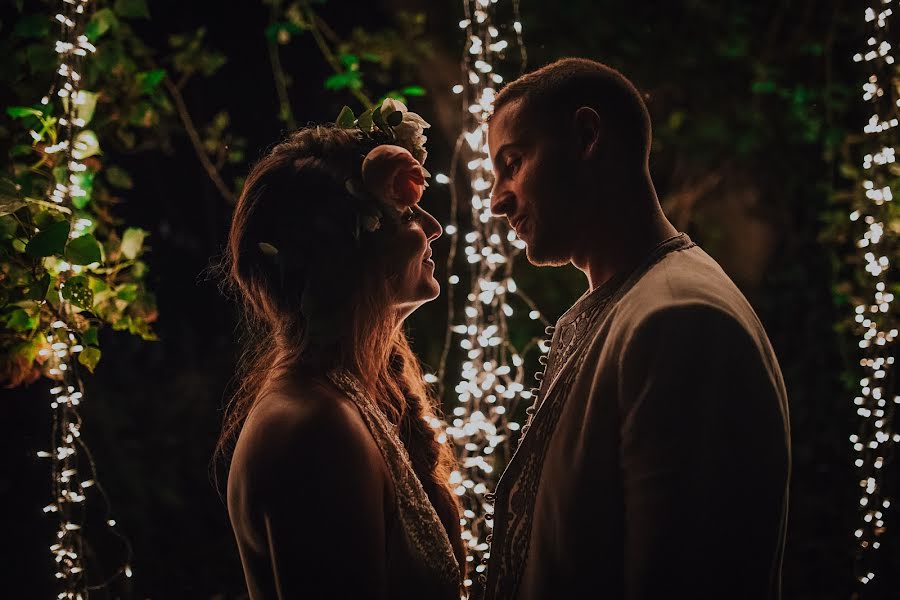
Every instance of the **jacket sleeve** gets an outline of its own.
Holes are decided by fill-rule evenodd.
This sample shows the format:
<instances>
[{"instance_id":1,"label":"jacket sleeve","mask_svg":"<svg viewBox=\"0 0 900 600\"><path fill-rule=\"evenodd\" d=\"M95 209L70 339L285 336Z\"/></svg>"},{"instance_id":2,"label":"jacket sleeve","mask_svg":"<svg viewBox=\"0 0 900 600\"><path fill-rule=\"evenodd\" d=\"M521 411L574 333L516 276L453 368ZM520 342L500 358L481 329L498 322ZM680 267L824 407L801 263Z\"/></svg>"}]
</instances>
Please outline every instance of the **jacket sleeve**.
<instances>
[{"instance_id":1,"label":"jacket sleeve","mask_svg":"<svg viewBox=\"0 0 900 600\"><path fill-rule=\"evenodd\" d=\"M625 520L625 584L627 600L646 600L662 598L775 598L778 594L789 461L789 452L780 379L765 355L767 348L734 317L710 305L696 304L664 308L639 322L624 341L618 371Z\"/></svg>"}]
</instances>

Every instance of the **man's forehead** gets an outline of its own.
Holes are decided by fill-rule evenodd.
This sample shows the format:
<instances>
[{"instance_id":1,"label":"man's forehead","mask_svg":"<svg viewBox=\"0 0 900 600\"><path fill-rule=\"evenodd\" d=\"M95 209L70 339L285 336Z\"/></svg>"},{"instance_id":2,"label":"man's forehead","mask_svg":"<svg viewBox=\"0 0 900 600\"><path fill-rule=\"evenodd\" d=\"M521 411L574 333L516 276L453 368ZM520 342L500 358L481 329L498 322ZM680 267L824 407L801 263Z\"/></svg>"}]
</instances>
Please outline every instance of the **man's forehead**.
<instances>
[{"instance_id":1,"label":"man's forehead","mask_svg":"<svg viewBox=\"0 0 900 600\"><path fill-rule=\"evenodd\" d=\"M488 124L488 129L487 133L489 146L492 152L497 152L505 144L521 143L529 137L530 129L527 123L523 123L519 116L520 101L516 100L502 106L499 110L495 112Z\"/></svg>"}]
</instances>

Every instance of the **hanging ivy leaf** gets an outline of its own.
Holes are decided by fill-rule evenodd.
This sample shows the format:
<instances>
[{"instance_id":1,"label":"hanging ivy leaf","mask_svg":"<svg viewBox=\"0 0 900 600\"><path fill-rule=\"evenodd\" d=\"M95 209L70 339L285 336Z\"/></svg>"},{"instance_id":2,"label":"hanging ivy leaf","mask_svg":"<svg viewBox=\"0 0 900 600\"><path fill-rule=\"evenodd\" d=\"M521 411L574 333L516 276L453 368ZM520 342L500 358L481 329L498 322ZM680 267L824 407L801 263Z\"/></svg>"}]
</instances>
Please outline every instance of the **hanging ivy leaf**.
<instances>
[{"instance_id":1,"label":"hanging ivy leaf","mask_svg":"<svg viewBox=\"0 0 900 600\"><path fill-rule=\"evenodd\" d=\"M94 175L93 171L84 171L79 173L72 173L70 176L70 183L76 184L84 193L81 195L72 195L72 202L75 207L82 210L90 201L92 195Z\"/></svg>"},{"instance_id":2,"label":"hanging ivy leaf","mask_svg":"<svg viewBox=\"0 0 900 600\"><path fill-rule=\"evenodd\" d=\"M18 224L14 217L5 215L0 217L0 240L5 240L13 238L17 229Z\"/></svg>"},{"instance_id":3,"label":"hanging ivy leaf","mask_svg":"<svg viewBox=\"0 0 900 600\"><path fill-rule=\"evenodd\" d=\"M133 260L141 253L145 237L147 236L148 232L139 228L127 228L123 235L120 247L122 254L128 259Z\"/></svg>"},{"instance_id":4,"label":"hanging ivy leaf","mask_svg":"<svg viewBox=\"0 0 900 600\"><path fill-rule=\"evenodd\" d=\"M166 76L166 69L154 69L136 74L136 79L139 87L142 93L147 94L151 93L156 89Z\"/></svg>"},{"instance_id":5,"label":"hanging ivy leaf","mask_svg":"<svg viewBox=\"0 0 900 600\"><path fill-rule=\"evenodd\" d=\"M70 225L68 220L62 220L54 223L43 229L29 241L25 247L25 253L30 257L35 258L39 258L56 254L63 255L70 230Z\"/></svg>"},{"instance_id":6,"label":"hanging ivy leaf","mask_svg":"<svg viewBox=\"0 0 900 600\"><path fill-rule=\"evenodd\" d=\"M348 72L334 74L327 78L324 85L325 89L334 90L338 90L346 88L353 89L360 89L362 85L361 75L359 71L346 71Z\"/></svg>"},{"instance_id":7,"label":"hanging ivy leaf","mask_svg":"<svg viewBox=\"0 0 900 600\"><path fill-rule=\"evenodd\" d=\"M37 315L32 316L25 310L20 308L15 310L6 317L6 327L14 331L20 332L33 331L38 324L39 318Z\"/></svg>"},{"instance_id":8,"label":"hanging ivy leaf","mask_svg":"<svg viewBox=\"0 0 900 600\"><path fill-rule=\"evenodd\" d=\"M82 90L78 92L78 99L75 103L74 116L83 120L86 124L91 121L94 114L98 97L98 93ZM62 101L64 111L69 111L69 97L64 97Z\"/></svg>"},{"instance_id":9,"label":"hanging ivy leaf","mask_svg":"<svg viewBox=\"0 0 900 600\"><path fill-rule=\"evenodd\" d=\"M85 27L85 34L89 40L94 41L98 39L110 29L118 24L118 20L114 12L108 8L104 8L96 11L91 19Z\"/></svg>"},{"instance_id":10,"label":"hanging ivy leaf","mask_svg":"<svg viewBox=\"0 0 900 600\"><path fill-rule=\"evenodd\" d=\"M92 234L87 234L71 240L65 247L65 256L66 260L73 264L80 265L85 265L97 262L102 262L100 244Z\"/></svg>"},{"instance_id":11,"label":"hanging ivy leaf","mask_svg":"<svg viewBox=\"0 0 900 600\"><path fill-rule=\"evenodd\" d=\"M126 283L116 287L116 298L128 302L133 302L137 298L138 286L134 283Z\"/></svg>"},{"instance_id":12,"label":"hanging ivy leaf","mask_svg":"<svg viewBox=\"0 0 900 600\"><path fill-rule=\"evenodd\" d=\"M124 189L133 189L133 181L128 173L123 169L117 166L111 166L105 169L106 178L110 185Z\"/></svg>"},{"instance_id":13,"label":"hanging ivy leaf","mask_svg":"<svg viewBox=\"0 0 900 600\"><path fill-rule=\"evenodd\" d=\"M62 297L76 306L85 309L91 309L93 303L94 295L88 284L87 278L79 275L68 279L60 285Z\"/></svg>"},{"instance_id":14,"label":"hanging ivy leaf","mask_svg":"<svg viewBox=\"0 0 900 600\"><path fill-rule=\"evenodd\" d=\"M75 138L72 151L72 156L77 160L82 160L101 153L99 142L96 134L90 130L83 130Z\"/></svg>"},{"instance_id":15,"label":"hanging ivy leaf","mask_svg":"<svg viewBox=\"0 0 900 600\"><path fill-rule=\"evenodd\" d=\"M8 215L27 205L27 203L20 197L20 192L15 183L8 179L4 178L0 178L0 216Z\"/></svg>"},{"instance_id":16,"label":"hanging ivy leaf","mask_svg":"<svg viewBox=\"0 0 900 600\"><path fill-rule=\"evenodd\" d=\"M99 346L99 332L98 328L94 326L90 326L82 335L82 342L84 345Z\"/></svg>"},{"instance_id":17,"label":"hanging ivy leaf","mask_svg":"<svg viewBox=\"0 0 900 600\"><path fill-rule=\"evenodd\" d=\"M79 353L78 358L79 363L86 367L91 373L93 373L102 356L100 349L91 346L87 346Z\"/></svg>"},{"instance_id":18,"label":"hanging ivy leaf","mask_svg":"<svg viewBox=\"0 0 900 600\"><path fill-rule=\"evenodd\" d=\"M115 12L122 17L135 19L140 18L149 19L150 17L149 9L145 1L146 0L116 0L114 6Z\"/></svg>"},{"instance_id":19,"label":"hanging ivy leaf","mask_svg":"<svg viewBox=\"0 0 900 600\"><path fill-rule=\"evenodd\" d=\"M41 278L34 282L25 290L24 297L25 299L37 301L41 301L45 299L51 283L51 277L49 273L45 273Z\"/></svg>"},{"instance_id":20,"label":"hanging ivy leaf","mask_svg":"<svg viewBox=\"0 0 900 600\"><path fill-rule=\"evenodd\" d=\"M33 15L22 17L17 21L12 34L22 38L36 38L43 39L49 36L51 31L52 21L44 16Z\"/></svg>"},{"instance_id":21,"label":"hanging ivy leaf","mask_svg":"<svg viewBox=\"0 0 900 600\"><path fill-rule=\"evenodd\" d=\"M7 115L13 118L21 118L29 116L43 116L43 111L29 107L15 106L13 107L8 107L6 110Z\"/></svg>"}]
</instances>

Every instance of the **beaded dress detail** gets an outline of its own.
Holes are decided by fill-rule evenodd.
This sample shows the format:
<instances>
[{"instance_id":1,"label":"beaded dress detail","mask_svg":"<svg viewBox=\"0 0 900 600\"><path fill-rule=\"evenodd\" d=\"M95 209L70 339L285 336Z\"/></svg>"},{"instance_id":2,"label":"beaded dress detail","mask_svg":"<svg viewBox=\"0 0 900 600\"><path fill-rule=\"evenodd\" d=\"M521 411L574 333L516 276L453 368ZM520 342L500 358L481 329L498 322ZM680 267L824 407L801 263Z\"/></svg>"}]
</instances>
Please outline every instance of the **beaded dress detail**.
<instances>
[{"instance_id":1,"label":"beaded dress detail","mask_svg":"<svg viewBox=\"0 0 900 600\"><path fill-rule=\"evenodd\" d=\"M333 369L327 373L329 380L347 395L356 405L379 449L388 468L395 491L398 525L409 542L409 548L421 564L429 570L440 583L441 590L447 589L446 598L459 598L459 566L444 527L413 469L408 453L397 433L397 427L389 421L382 411L362 388L357 378L344 369Z\"/></svg>"}]
</instances>

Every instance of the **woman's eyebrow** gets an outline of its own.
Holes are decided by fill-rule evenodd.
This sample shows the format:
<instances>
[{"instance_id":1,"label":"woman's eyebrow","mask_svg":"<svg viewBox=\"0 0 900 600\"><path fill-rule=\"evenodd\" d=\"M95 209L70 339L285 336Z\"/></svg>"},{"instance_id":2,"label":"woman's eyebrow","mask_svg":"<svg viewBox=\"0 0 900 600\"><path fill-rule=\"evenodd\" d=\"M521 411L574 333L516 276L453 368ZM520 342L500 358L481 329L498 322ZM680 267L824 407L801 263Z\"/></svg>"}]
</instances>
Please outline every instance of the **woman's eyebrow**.
<instances>
[{"instance_id":1,"label":"woman's eyebrow","mask_svg":"<svg viewBox=\"0 0 900 600\"><path fill-rule=\"evenodd\" d=\"M511 150L516 149L524 144L520 141L514 141L502 145L496 154L496 158L494 163L500 163L505 153Z\"/></svg>"}]
</instances>

